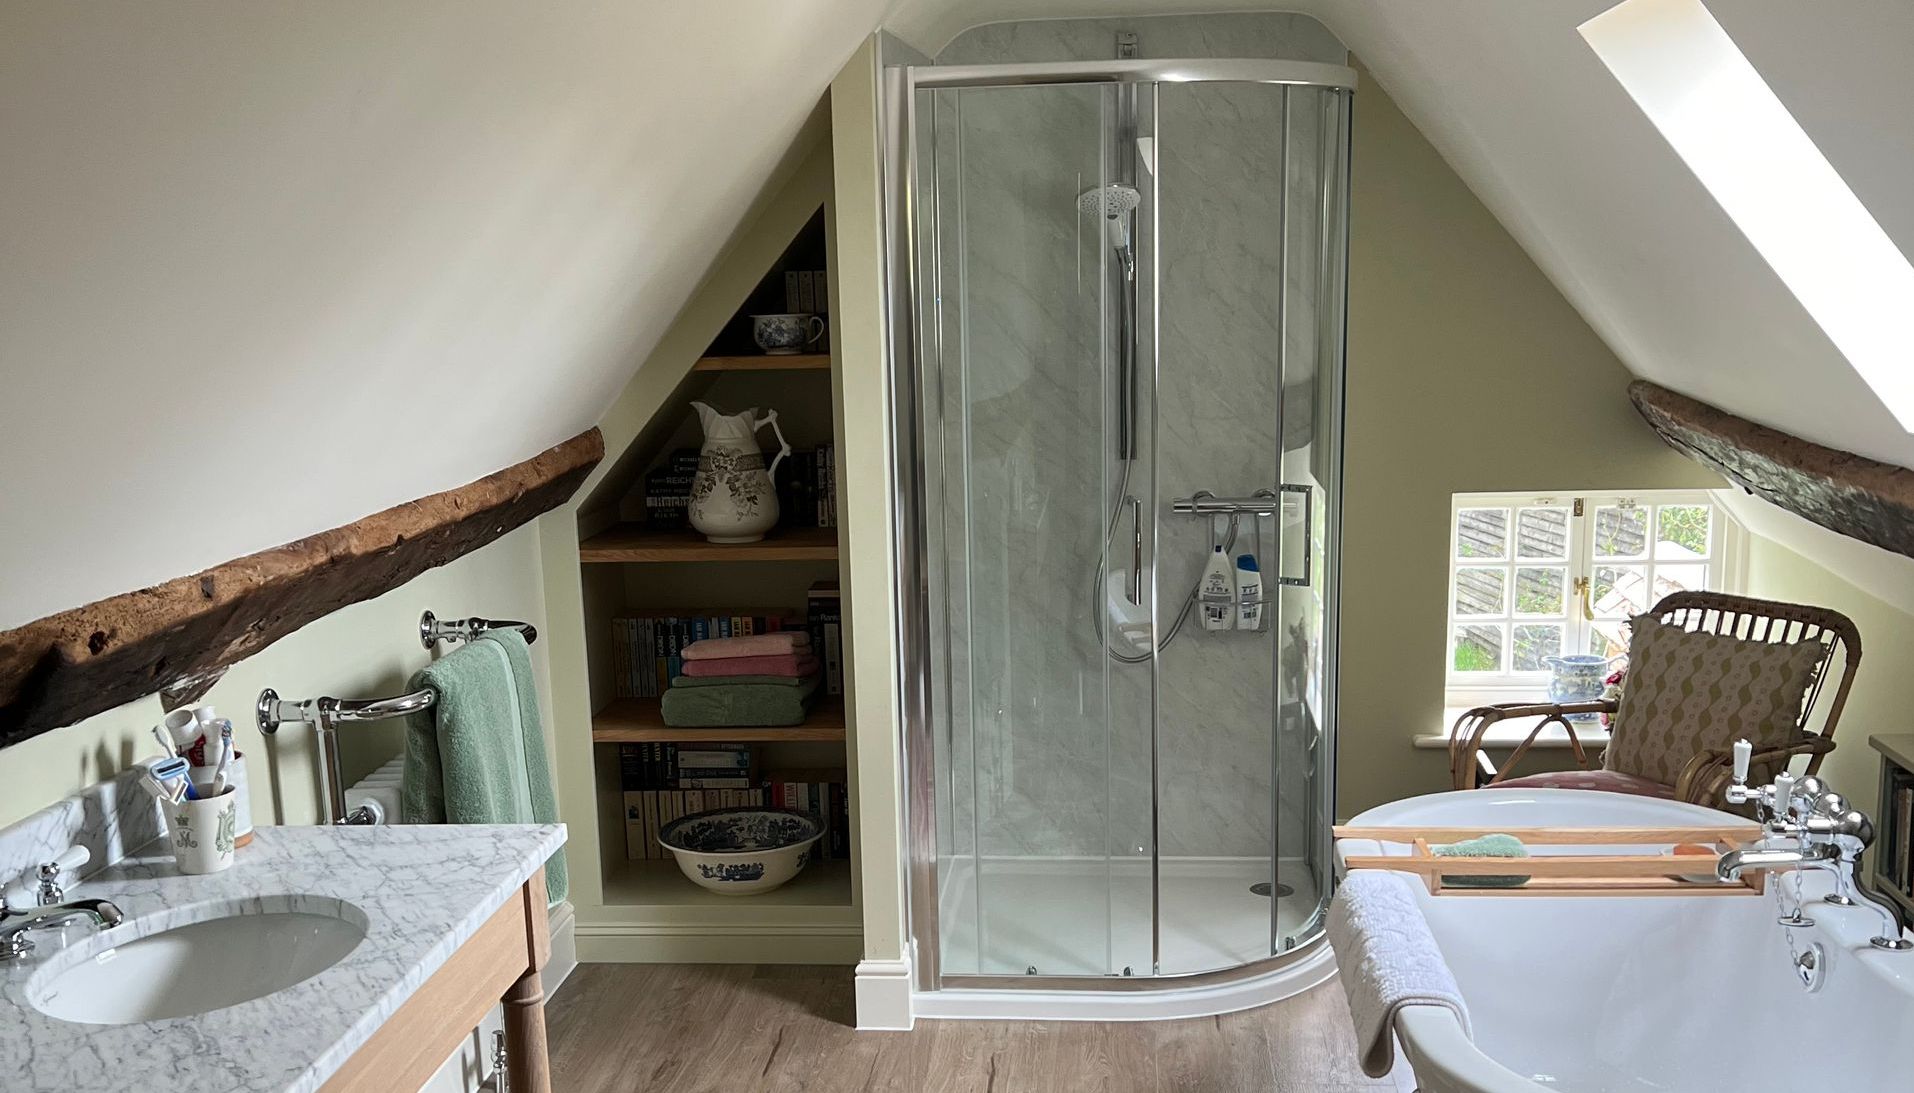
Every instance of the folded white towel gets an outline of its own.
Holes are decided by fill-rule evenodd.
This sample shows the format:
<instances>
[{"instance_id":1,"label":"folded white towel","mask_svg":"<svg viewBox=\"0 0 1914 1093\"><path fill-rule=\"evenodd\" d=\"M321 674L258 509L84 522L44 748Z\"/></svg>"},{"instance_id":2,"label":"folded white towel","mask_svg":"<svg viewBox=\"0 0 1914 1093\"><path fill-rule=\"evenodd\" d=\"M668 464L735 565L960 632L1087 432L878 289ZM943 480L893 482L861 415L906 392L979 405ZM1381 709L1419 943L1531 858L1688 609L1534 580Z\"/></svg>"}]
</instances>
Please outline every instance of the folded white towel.
<instances>
[{"instance_id":1,"label":"folded white towel","mask_svg":"<svg viewBox=\"0 0 1914 1093\"><path fill-rule=\"evenodd\" d=\"M1458 987L1419 907L1412 877L1385 871L1354 869L1342 880L1327 916L1326 927L1357 1036L1361 1067L1371 1078L1387 1076L1394 1064L1394 1023L1398 1010L1407 1005L1436 1005L1451 1008L1466 1035L1472 1035L1467 1010Z\"/></svg>"}]
</instances>

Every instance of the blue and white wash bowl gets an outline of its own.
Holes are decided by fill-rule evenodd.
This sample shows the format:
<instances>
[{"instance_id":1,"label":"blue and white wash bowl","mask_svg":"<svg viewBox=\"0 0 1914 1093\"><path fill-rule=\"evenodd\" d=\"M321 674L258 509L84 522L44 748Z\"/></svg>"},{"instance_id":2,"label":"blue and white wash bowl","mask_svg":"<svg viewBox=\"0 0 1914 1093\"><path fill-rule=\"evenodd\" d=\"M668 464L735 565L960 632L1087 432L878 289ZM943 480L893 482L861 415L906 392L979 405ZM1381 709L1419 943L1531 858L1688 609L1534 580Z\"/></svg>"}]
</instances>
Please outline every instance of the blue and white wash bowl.
<instances>
[{"instance_id":1,"label":"blue and white wash bowl","mask_svg":"<svg viewBox=\"0 0 1914 1093\"><path fill-rule=\"evenodd\" d=\"M660 831L659 842L671 852L685 876L705 889L724 895L752 895L776 889L796 876L809 861L812 847L824 834L820 820L806 813L776 808L729 808L695 813L670 822Z\"/></svg>"}]
</instances>

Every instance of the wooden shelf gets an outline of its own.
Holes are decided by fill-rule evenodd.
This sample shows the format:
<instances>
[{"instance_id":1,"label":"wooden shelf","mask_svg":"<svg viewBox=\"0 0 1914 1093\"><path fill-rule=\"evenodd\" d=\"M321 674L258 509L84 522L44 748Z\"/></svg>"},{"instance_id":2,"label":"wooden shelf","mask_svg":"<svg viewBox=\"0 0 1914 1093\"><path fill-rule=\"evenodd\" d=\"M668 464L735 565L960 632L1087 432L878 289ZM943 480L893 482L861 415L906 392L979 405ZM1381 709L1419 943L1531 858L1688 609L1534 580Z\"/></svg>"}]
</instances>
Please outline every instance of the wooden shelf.
<instances>
[{"instance_id":1,"label":"wooden shelf","mask_svg":"<svg viewBox=\"0 0 1914 1093\"><path fill-rule=\"evenodd\" d=\"M693 530L652 530L636 524L620 524L580 543L580 559L585 563L761 562L808 561L835 561L839 556L836 528L796 528L776 530L759 542L738 544L713 544Z\"/></svg>"},{"instance_id":2,"label":"wooden shelf","mask_svg":"<svg viewBox=\"0 0 1914 1093\"><path fill-rule=\"evenodd\" d=\"M692 371L704 372L797 371L830 370L833 359L827 354L719 356L699 358Z\"/></svg>"},{"instance_id":3,"label":"wooden shelf","mask_svg":"<svg viewBox=\"0 0 1914 1093\"><path fill-rule=\"evenodd\" d=\"M593 717L593 741L599 743L634 743L667 742L684 743L757 742L840 742L846 739L845 711L841 699L827 698L819 702L803 725L784 727L675 728L664 724L658 699L618 699Z\"/></svg>"}]
</instances>

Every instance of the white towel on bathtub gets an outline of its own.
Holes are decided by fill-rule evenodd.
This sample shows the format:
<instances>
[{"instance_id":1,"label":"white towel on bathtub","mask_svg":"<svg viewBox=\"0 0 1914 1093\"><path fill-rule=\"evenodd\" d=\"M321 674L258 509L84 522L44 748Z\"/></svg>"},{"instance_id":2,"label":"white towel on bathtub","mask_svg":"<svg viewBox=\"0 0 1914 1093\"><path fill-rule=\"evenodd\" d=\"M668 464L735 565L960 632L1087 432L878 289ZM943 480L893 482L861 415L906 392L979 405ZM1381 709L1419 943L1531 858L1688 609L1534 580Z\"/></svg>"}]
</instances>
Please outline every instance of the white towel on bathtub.
<instances>
[{"instance_id":1,"label":"white towel on bathtub","mask_svg":"<svg viewBox=\"0 0 1914 1093\"><path fill-rule=\"evenodd\" d=\"M1412 877L1380 870L1352 869L1342 881L1328 912L1326 926L1356 1033L1362 1069L1371 1077L1387 1076L1394 1064L1394 1021L1398 1010L1407 1005L1440 1005L1453 1010L1465 1034L1471 1036L1469 1018L1457 984L1419 907Z\"/></svg>"}]
</instances>

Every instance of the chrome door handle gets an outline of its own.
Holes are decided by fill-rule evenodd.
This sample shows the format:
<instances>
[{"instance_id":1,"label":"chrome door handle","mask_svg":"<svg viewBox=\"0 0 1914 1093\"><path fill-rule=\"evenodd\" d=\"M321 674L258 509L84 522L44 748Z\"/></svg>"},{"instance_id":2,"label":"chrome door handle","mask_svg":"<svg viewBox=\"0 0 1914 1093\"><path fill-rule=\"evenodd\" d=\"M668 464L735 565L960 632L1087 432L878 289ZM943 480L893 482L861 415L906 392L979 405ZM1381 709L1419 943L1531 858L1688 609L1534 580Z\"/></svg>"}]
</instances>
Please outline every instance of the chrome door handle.
<instances>
[{"instance_id":1,"label":"chrome door handle","mask_svg":"<svg viewBox=\"0 0 1914 1093\"><path fill-rule=\"evenodd\" d=\"M1311 533L1313 524L1313 487L1309 485L1285 483L1279 485L1279 491L1286 495L1294 494L1302 497L1304 508L1302 526L1302 560L1301 575L1292 577L1282 572L1284 567L1281 546L1281 526L1278 527L1278 566L1277 583L1286 586L1306 587L1312 583L1313 561L1313 546Z\"/></svg>"},{"instance_id":2,"label":"chrome door handle","mask_svg":"<svg viewBox=\"0 0 1914 1093\"><path fill-rule=\"evenodd\" d=\"M1131 570L1129 582L1129 598L1132 605L1143 606L1142 570L1143 566L1143 532L1141 524L1142 512L1141 501L1133 495L1127 498L1127 502L1130 507L1133 530L1133 545Z\"/></svg>"}]
</instances>

